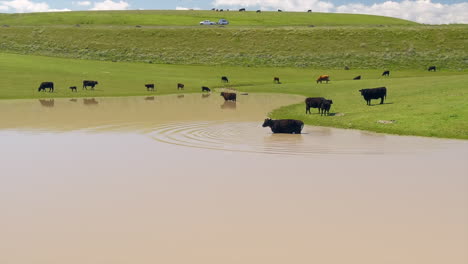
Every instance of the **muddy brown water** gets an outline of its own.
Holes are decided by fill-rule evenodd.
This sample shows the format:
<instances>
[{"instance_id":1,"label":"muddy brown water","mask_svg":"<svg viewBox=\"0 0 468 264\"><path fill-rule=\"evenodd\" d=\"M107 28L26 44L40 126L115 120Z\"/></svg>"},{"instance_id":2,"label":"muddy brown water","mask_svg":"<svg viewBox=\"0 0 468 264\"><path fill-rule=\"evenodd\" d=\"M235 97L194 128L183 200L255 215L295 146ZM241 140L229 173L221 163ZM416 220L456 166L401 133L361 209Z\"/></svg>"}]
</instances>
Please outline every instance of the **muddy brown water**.
<instances>
[{"instance_id":1,"label":"muddy brown water","mask_svg":"<svg viewBox=\"0 0 468 264\"><path fill-rule=\"evenodd\" d=\"M240 95L237 103L225 103L219 95L186 95L182 97L175 95L120 98L104 98L0 101L0 263L16 264L85 263L288 263L445 263L468 264L468 141L395 136L358 131L306 126L302 135L274 135L261 125L267 113L276 107L303 101L302 97L282 95Z\"/></svg>"}]
</instances>

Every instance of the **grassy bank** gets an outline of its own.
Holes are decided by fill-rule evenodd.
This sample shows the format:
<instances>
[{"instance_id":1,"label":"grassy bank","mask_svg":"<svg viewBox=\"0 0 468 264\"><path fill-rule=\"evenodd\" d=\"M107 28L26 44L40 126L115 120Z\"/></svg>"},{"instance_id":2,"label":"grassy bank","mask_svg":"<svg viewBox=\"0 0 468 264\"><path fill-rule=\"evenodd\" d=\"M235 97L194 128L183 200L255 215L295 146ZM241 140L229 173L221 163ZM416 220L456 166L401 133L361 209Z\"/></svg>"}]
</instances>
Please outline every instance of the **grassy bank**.
<instances>
[{"instance_id":1,"label":"grassy bank","mask_svg":"<svg viewBox=\"0 0 468 264\"><path fill-rule=\"evenodd\" d=\"M74 25L78 24L87 25L129 25L133 26L138 25L175 26L197 26L200 21L208 19L213 21L217 21L222 18L227 19L235 26L306 26L310 25L321 26L354 25L417 25L417 23L406 20L388 17L368 15L342 14L294 12L264 12L260 13L252 12L238 12L234 11L226 12L202 11L148 10L134 10L132 11L96 11L37 13L19 14L0 14L0 24L13 25Z\"/></svg>"},{"instance_id":2,"label":"grassy bank","mask_svg":"<svg viewBox=\"0 0 468 264\"><path fill-rule=\"evenodd\" d=\"M321 117L317 114L305 115L305 108L303 104L284 107L273 112L272 116L276 118L292 118L304 120L308 125L332 126L398 134L468 139L468 93L466 89L468 73L447 71L431 73L424 70L410 70L392 71L390 78L380 78L381 70L370 69L362 70L330 70L259 67L255 68L222 66L201 66L163 65L136 63L118 63L8 54L0 54L0 95L1 99L65 97L133 96L138 95L200 92L200 86L205 85L215 89L224 87L220 80L221 75L229 76L231 82L229 86L241 91L298 94L306 96L321 96L333 99L334 103L331 110L334 115L327 117ZM358 89L385 86L388 90L387 104L368 107L359 93ZM38 93L37 88L42 81L54 81L57 89L55 93ZM82 91L80 86L83 79L99 80L99 84L94 91ZM314 80L318 74L331 74L331 84L316 84ZM144 87L144 83L155 83L157 88L155 93L147 92ZM179 81L186 85L186 91L177 91L176 85ZM272 80L273 76L279 76L283 84L275 85ZM378 120L395 120L395 124L378 124ZM80 87L78 93L73 93L67 88L73 85ZM361 75L364 79L360 81L350 80L357 75Z\"/></svg>"},{"instance_id":3,"label":"grassy bank","mask_svg":"<svg viewBox=\"0 0 468 264\"><path fill-rule=\"evenodd\" d=\"M396 27L288 27L284 28L246 27L239 28L227 27L151 27L147 28L104 26L48 26L44 27L30 26L0 27L0 52L111 61L141 62L163 64L188 64L247 66L308 67L341 69L346 65L352 68L367 69L423 69L430 65L435 65L444 70L463 70L467 68L468 26L449 26L427 27L422 26Z\"/></svg>"}]
</instances>

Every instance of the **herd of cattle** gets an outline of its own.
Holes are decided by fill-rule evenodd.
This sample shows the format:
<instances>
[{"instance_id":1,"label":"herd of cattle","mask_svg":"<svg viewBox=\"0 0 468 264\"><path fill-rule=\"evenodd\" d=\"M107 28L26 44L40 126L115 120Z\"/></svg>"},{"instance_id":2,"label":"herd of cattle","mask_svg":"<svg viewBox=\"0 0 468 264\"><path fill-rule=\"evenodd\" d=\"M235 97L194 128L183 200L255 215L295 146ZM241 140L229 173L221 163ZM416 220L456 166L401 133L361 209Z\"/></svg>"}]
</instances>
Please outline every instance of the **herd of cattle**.
<instances>
[{"instance_id":1,"label":"herd of cattle","mask_svg":"<svg viewBox=\"0 0 468 264\"><path fill-rule=\"evenodd\" d=\"M265 119L262 127L270 127L273 133L281 133L300 134L305 124L301 120L285 119L279 120ZM333 103L332 99L327 99L323 97L310 97L305 99L306 114L311 114L310 108L317 108L320 115L329 115L330 108ZM359 89L359 91L369 107L372 99L380 99L380 104L383 104L387 94L387 87L380 87L376 88ZM229 101L235 103L237 100L237 94L234 92L221 92L220 95L224 98L225 102ZM37 90L40 92L44 92L49 88L49 92L54 92L54 82L42 82ZM82 89L87 89L89 87L94 91L95 86L99 84L98 81L84 79ZM320 83L324 81L327 83L331 80L329 75L320 75L315 82ZM155 91L155 84L145 84L147 91ZM185 85L181 83L177 83L177 90L184 90ZM205 86L201 86L202 92L211 92L210 88ZM225 76L221 76L221 81L224 83L229 83L229 79ZM280 81L279 77L274 77L273 82L280 85ZM73 92L77 92L77 86L72 86L68 88ZM390 71L387 70L382 73L382 76L390 76ZM430 66L427 71L436 71L436 66ZM353 80L362 80L360 75L353 78Z\"/></svg>"}]
</instances>

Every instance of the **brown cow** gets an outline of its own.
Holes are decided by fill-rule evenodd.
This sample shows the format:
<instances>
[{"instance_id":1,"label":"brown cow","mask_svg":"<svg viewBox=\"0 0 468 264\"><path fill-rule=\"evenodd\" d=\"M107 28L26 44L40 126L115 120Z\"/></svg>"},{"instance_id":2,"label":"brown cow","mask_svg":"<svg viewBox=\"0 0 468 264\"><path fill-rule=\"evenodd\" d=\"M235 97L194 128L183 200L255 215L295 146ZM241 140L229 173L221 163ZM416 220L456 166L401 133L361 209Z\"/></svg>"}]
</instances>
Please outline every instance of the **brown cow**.
<instances>
[{"instance_id":1,"label":"brown cow","mask_svg":"<svg viewBox=\"0 0 468 264\"><path fill-rule=\"evenodd\" d=\"M330 80L329 79L329 75L320 75L318 79L317 78L317 83L320 83L318 82L322 83L322 81L326 81L327 84Z\"/></svg>"}]
</instances>

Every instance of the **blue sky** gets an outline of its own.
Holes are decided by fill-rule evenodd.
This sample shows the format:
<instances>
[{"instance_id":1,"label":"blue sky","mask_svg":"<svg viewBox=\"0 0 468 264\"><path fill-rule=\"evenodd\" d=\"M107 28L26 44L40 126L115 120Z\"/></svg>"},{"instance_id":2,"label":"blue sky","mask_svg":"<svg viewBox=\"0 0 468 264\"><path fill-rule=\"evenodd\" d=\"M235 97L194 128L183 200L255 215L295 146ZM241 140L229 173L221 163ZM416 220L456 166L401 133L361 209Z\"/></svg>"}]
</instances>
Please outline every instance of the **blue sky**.
<instances>
[{"instance_id":1,"label":"blue sky","mask_svg":"<svg viewBox=\"0 0 468 264\"><path fill-rule=\"evenodd\" d=\"M248 10L260 9L265 10L304 11L310 9L316 12L326 12L349 13L380 15L400 18L428 24L438 24L461 23L468 24L468 0L177 0L171 1L161 0L47 0L0 0L0 13L9 13L39 12L56 11L91 10L114 10L137 9L182 9L186 8L203 9L209 9L213 7L234 9L245 6Z\"/></svg>"}]
</instances>

